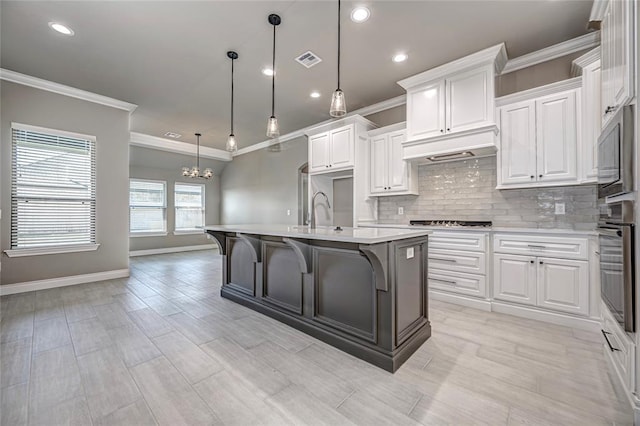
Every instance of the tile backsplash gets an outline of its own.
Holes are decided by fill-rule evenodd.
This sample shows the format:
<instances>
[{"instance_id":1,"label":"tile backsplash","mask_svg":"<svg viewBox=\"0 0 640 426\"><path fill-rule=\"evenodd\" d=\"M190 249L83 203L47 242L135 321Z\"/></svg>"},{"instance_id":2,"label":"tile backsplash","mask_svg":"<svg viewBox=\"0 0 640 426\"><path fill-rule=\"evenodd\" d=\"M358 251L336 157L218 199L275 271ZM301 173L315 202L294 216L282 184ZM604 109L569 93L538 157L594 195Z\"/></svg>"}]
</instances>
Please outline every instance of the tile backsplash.
<instances>
[{"instance_id":1,"label":"tile backsplash","mask_svg":"<svg viewBox=\"0 0 640 426\"><path fill-rule=\"evenodd\" d=\"M406 224L413 219L491 220L496 227L556 228L587 230L595 229L598 218L596 185L569 186L545 188L496 190L496 156L438 164L422 165L418 167L419 185L419 196L379 197L379 223L401 223ZM555 202L564 202L566 211L564 215L555 215ZM398 207L404 207L404 215L398 215Z\"/></svg>"}]
</instances>

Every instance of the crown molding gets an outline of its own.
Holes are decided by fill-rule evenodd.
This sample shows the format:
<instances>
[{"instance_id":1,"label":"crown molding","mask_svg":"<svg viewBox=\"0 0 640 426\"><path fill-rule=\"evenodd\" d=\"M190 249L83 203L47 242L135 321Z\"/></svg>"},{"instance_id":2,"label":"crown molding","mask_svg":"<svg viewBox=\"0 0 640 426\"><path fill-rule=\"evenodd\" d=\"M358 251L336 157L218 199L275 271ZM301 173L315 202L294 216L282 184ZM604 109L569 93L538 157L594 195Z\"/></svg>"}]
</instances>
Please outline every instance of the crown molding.
<instances>
[{"instance_id":1,"label":"crown molding","mask_svg":"<svg viewBox=\"0 0 640 426\"><path fill-rule=\"evenodd\" d=\"M414 87L446 76L452 73L460 72L470 68L485 65L493 64L496 74L500 73L507 62L506 49L504 43L490 47L464 57L431 69L399 81L396 83L405 89L409 89Z\"/></svg>"},{"instance_id":2,"label":"crown molding","mask_svg":"<svg viewBox=\"0 0 640 426\"><path fill-rule=\"evenodd\" d=\"M233 156L237 156L267 148L271 146L304 136L312 129L326 125L338 121L334 119L329 119L324 121L286 134L274 139L270 139L238 150ZM406 104L406 95L402 95L382 101L378 103L367 106L354 111L348 114L340 120L357 115L360 116L367 116Z\"/></svg>"},{"instance_id":3,"label":"crown molding","mask_svg":"<svg viewBox=\"0 0 640 426\"><path fill-rule=\"evenodd\" d=\"M131 114L137 107L137 105L115 99L68 86L5 69L0 69L0 79L11 82L63 95L111 107L118 109L127 111Z\"/></svg>"},{"instance_id":4,"label":"crown molding","mask_svg":"<svg viewBox=\"0 0 640 426\"><path fill-rule=\"evenodd\" d=\"M576 77L581 76L585 67L592 64L597 61L601 59L601 50L600 45L594 49L577 58L572 61L571 70L571 76Z\"/></svg>"},{"instance_id":5,"label":"crown molding","mask_svg":"<svg viewBox=\"0 0 640 426\"><path fill-rule=\"evenodd\" d=\"M602 21L607 6L610 0L594 0L591 11L589 21L591 22L598 21Z\"/></svg>"},{"instance_id":6,"label":"crown molding","mask_svg":"<svg viewBox=\"0 0 640 426\"><path fill-rule=\"evenodd\" d=\"M576 89L581 87L582 83L581 77L577 77L565 80L564 80L546 85L515 93L503 96L495 99L495 103L496 107L500 107L506 105L528 100L552 94L558 93L563 91Z\"/></svg>"},{"instance_id":7,"label":"crown molding","mask_svg":"<svg viewBox=\"0 0 640 426\"><path fill-rule=\"evenodd\" d=\"M507 62L502 72L503 75L509 73L558 58L583 50L596 47L600 45L600 31L595 31L542 49L534 52L511 59Z\"/></svg>"},{"instance_id":8,"label":"crown molding","mask_svg":"<svg viewBox=\"0 0 640 426\"><path fill-rule=\"evenodd\" d=\"M135 132L130 132L130 145L159 150L169 152L188 155L196 155L197 146L194 144L176 141L149 135ZM223 161L232 161L232 156L228 151L202 146L200 148L200 157Z\"/></svg>"}]
</instances>

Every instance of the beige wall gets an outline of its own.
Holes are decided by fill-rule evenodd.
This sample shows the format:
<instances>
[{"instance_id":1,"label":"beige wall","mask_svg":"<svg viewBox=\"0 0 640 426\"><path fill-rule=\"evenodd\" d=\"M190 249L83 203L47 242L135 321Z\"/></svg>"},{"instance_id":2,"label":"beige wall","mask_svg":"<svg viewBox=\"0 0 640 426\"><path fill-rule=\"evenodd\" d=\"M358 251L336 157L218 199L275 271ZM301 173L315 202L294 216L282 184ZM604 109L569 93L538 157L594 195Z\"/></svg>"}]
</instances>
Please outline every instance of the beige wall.
<instances>
[{"instance_id":1,"label":"beige wall","mask_svg":"<svg viewBox=\"0 0 640 426\"><path fill-rule=\"evenodd\" d=\"M0 131L1 141L0 158L1 204L3 211L0 227L2 256L1 283L8 284L122 269L128 268L128 233L129 117L128 112L49 92L9 82L1 81L0 86ZM96 136L97 185L96 192L97 200L96 237L100 246L97 251L76 253L8 258L3 251L10 248L10 222L11 126L13 122L92 135Z\"/></svg>"},{"instance_id":2,"label":"beige wall","mask_svg":"<svg viewBox=\"0 0 640 426\"><path fill-rule=\"evenodd\" d=\"M207 244L213 244L203 235L172 235L175 228L175 209L173 191L175 182L196 183L201 183L205 185L205 209L206 215L205 224L218 224L220 216L220 180L218 176L208 181L194 181L188 178L184 178L180 173L181 169L177 166L171 169L140 167L131 166L129 170L130 178L161 180L167 182L167 236L157 237L130 237L129 251L188 246ZM192 163L184 163L188 165Z\"/></svg>"}]
</instances>

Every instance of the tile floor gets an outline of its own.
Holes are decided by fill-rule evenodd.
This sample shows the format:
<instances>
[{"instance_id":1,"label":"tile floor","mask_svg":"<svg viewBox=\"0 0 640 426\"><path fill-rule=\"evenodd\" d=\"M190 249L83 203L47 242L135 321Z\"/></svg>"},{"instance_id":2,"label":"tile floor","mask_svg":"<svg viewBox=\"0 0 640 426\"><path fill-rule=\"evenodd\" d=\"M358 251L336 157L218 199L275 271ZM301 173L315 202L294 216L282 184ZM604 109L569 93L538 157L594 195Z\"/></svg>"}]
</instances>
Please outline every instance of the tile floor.
<instances>
[{"instance_id":1,"label":"tile floor","mask_svg":"<svg viewBox=\"0 0 640 426\"><path fill-rule=\"evenodd\" d=\"M220 297L221 258L209 251L176 254L131 258L131 278L1 297L1 425L79 425L216 424L239 425L271 424L330 425L481 424L574 425L631 424L632 416L622 397L615 394L604 363L600 335L500 314L483 312L435 301L430 304L433 335L394 376L288 327Z\"/></svg>"}]
</instances>

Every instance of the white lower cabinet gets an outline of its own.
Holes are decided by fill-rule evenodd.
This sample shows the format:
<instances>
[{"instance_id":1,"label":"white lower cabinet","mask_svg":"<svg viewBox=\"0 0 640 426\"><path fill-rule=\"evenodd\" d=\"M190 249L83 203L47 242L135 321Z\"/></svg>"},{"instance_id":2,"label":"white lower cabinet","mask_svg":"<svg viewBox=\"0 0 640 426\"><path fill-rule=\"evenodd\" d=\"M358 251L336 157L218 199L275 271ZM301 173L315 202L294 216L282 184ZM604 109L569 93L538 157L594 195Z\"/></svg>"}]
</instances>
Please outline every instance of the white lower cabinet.
<instances>
[{"instance_id":1,"label":"white lower cabinet","mask_svg":"<svg viewBox=\"0 0 640 426\"><path fill-rule=\"evenodd\" d=\"M587 238L567 238L519 235L497 234L494 238L494 246L493 295L496 300L511 302L582 316L588 316L590 307L590 283L589 264L586 259L588 242ZM564 253L559 248L567 248L564 256L558 253ZM508 247L517 254L510 253Z\"/></svg>"},{"instance_id":2,"label":"white lower cabinet","mask_svg":"<svg viewBox=\"0 0 640 426\"><path fill-rule=\"evenodd\" d=\"M530 305L536 305L536 271L535 258L517 255L494 254L494 299L520 303Z\"/></svg>"}]
</instances>

